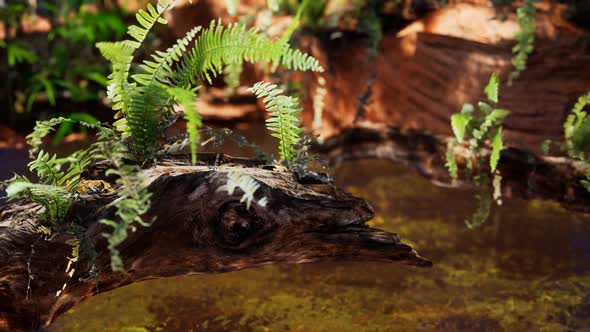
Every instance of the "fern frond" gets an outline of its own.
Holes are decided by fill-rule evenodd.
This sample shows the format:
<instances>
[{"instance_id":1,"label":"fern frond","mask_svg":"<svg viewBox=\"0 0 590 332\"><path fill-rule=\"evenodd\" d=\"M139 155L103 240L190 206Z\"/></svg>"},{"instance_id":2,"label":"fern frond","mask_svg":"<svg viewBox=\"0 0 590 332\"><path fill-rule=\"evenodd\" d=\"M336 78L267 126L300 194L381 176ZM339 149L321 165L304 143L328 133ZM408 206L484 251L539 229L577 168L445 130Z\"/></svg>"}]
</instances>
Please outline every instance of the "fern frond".
<instances>
[{"instance_id":1,"label":"fern frond","mask_svg":"<svg viewBox=\"0 0 590 332\"><path fill-rule=\"evenodd\" d=\"M589 144L590 140L590 135L586 134L590 125L588 123L589 119L585 110L584 112L585 107L590 104L590 92L579 97L571 112L564 123L564 132L566 147L570 157L584 160L584 152L581 151L583 146Z\"/></svg>"},{"instance_id":2,"label":"fern frond","mask_svg":"<svg viewBox=\"0 0 590 332\"><path fill-rule=\"evenodd\" d=\"M105 138L113 138L116 136L113 130L101 123L91 123L84 121L70 119L62 117L59 117L43 121L37 121L32 133L31 133L26 137L28 145L30 146L29 153L30 158L34 158L39 151L43 138L55 131L55 127L65 122L76 123L85 127L96 130L99 136Z\"/></svg>"},{"instance_id":3,"label":"fern frond","mask_svg":"<svg viewBox=\"0 0 590 332\"><path fill-rule=\"evenodd\" d=\"M490 170L493 174L495 172L500 158L500 154L503 148L504 148L502 138L502 126L499 126L497 130L492 139L492 152L490 158Z\"/></svg>"},{"instance_id":4,"label":"fern frond","mask_svg":"<svg viewBox=\"0 0 590 332\"><path fill-rule=\"evenodd\" d=\"M41 181L47 184L56 186L61 184L61 180L64 176L64 172L60 170L61 162L62 161L58 160L56 155L51 156L50 154L43 151L43 150L38 153L37 158L29 163L28 166L31 172L35 172Z\"/></svg>"},{"instance_id":5,"label":"fern frond","mask_svg":"<svg viewBox=\"0 0 590 332\"><path fill-rule=\"evenodd\" d=\"M142 216L149 210L151 195L144 184L144 178L139 167L132 165L128 165L124 164L123 159L127 153L125 146L117 142L104 142L99 144L99 148L104 156L105 159L110 161L115 167L106 173L119 176L117 181L121 188L118 194L119 198L115 201L114 205L117 209L116 214L120 220L119 222L107 219L101 219L99 222L114 228L110 234L104 233L103 235L108 239L108 248L111 253L111 267L113 271L121 272L125 271L117 246L121 244L127 237L129 231L136 231L135 223L145 226L149 226L149 223L143 221Z\"/></svg>"},{"instance_id":6,"label":"fern frond","mask_svg":"<svg viewBox=\"0 0 590 332\"><path fill-rule=\"evenodd\" d=\"M169 96L165 88L160 83L155 83L149 85L142 89L135 89L130 91L129 98L129 105L126 116L127 127L125 129L126 136L131 139L130 152L138 161L142 162L150 158L155 152L158 146L159 127L161 115L161 112L168 101Z\"/></svg>"},{"instance_id":7,"label":"fern frond","mask_svg":"<svg viewBox=\"0 0 590 332\"><path fill-rule=\"evenodd\" d=\"M457 179L458 177L458 168L454 151L457 140L453 139L450 139L447 145L446 157L446 161L445 165L450 174L452 179Z\"/></svg>"},{"instance_id":8,"label":"fern frond","mask_svg":"<svg viewBox=\"0 0 590 332\"><path fill-rule=\"evenodd\" d=\"M272 132L272 136L279 139L279 154L281 159L288 162L292 161L297 154L297 152L294 146L300 139L301 134L303 130L299 122L300 121L299 114L301 109L297 98L288 96L280 95L283 91L277 88L277 85L266 82L258 82L248 90L252 92L259 98L263 98L266 109L270 114L270 118L266 120L267 128Z\"/></svg>"},{"instance_id":9,"label":"fern frond","mask_svg":"<svg viewBox=\"0 0 590 332\"><path fill-rule=\"evenodd\" d=\"M35 202L41 204L44 208L41 219L50 223L55 227L59 227L63 222L70 206L73 200L73 195L58 186L31 183L27 181L13 181L6 189L7 197L9 201L18 198L28 198Z\"/></svg>"},{"instance_id":10,"label":"fern frond","mask_svg":"<svg viewBox=\"0 0 590 332\"><path fill-rule=\"evenodd\" d=\"M579 97L577 101L572 110L572 113L577 114L582 114L582 112L586 106L590 105L590 92L587 93Z\"/></svg>"},{"instance_id":11,"label":"fern frond","mask_svg":"<svg viewBox=\"0 0 590 332\"><path fill-rule=\"evenodd\" d=\"M201 79L211 82L212 78L222 73L225 65L239 63L246 61L253 63L272 64L273 68L280 66L287 69L301 70L324 71L316 59L295 49L290 48L286 42L281 41L273 42L261 34L255 29L248 29L242 24L235 24L225 27L220 22L212 21L209 28L205 29L196 40L195 47L184 58L176 70L175 82L178 86L185 87L191 86Z\"/></svg>"},{"instance_id":12,"label":"fern frond","mask_svg":"<svg viewBox=\"0 0 590 332\"><path fill-rule=\"evenodd\" d=\"M174 63L179 61L187 50L187 47L201 29L201 27L195 27L186 34L183 38L178 40L175 44L164 52L156 51L156 53L151 55L153 61L145 60L140 67L144 72L144 73L133 75L133 79L139 84L145 86L152 84L156 81L164 84L171 85L172 68L171 68Z\"/></svg>"},{"instance_id":13,"label":"fern frond","mask_svg":"<svg viewBox=\"0 0 590 332\"><path fill-rule=\"evenodd\" d=\"M134 39L117 42L102 42L96 44L103 56L112 63L112 72L108 78L108 82L107 95L113 103L113 110L120 111L123 115L127 115L130 101L130 93L135 90L135 84L128 83L129 73L135 50L140 47L149 32L157 22L167 24L166 20L162 18L163 13L174 6L176 0L158 0L156 7L148 3L148 10L139 10L136 16L139 25L131 25L128 29L128 34ZM130 137L130 131L126 120L122 119L115 124L118 130L123 133L124 138Z\"/></svg>"},{"instance_id":14,"label":"fern frond","mask_svg":"<svg viewBox=\"0 0 590 332\"><path fill-rule=\"evenodd\" d=\"M199 129L202 125L202 121L200 113L196 110L196 90L192 90L175 87L167 89L169 92L184 109L184 117L187 122L187 132L189 136L191 155L191 160L192 164L196 164L197 146L199 139Z\"/></svg>"},{"instance_id":15,"label":"fern frond","mask_svg":"<svg viewBox=\"0 0 590 332\"><path fill-rule=\"evenodd\" d=\"M536 23L536 9L535 4L536 0L524 0L522 6L517 9L517 15L518 23L521 29L515 36L517 43L513 48L512 51L514 55L512 61L515 69L509 76L509 85L516 78L526 69L528 57L534 51L534 46Z\"/></svg>"}]
</instances>

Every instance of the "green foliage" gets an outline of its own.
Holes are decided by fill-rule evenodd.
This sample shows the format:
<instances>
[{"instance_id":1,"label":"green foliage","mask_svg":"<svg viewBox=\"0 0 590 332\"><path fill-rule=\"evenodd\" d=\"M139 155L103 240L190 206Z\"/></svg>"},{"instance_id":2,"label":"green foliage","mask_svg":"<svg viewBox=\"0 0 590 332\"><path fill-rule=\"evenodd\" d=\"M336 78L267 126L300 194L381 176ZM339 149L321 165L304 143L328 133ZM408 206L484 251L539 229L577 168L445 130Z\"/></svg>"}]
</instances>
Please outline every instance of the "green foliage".
<instances>
[{"instance_id":1,"label":"green foliage","mask_svg":"<svg viewBox=\"0 0 590 332\"><path fill-rule=\"evenodd\" d=\"M196 41L195 46L184 58L179 67L174 81L179 86L183 87L190 86L200 80L211 82L212 78L222 73L224 66L243 61L271 64L273 68L280 66L286 69L308 71L308 70L322 72L323 68L316 59L295 49L290 48L285 41L274 42L270 40L255 29L247 29L243 24L235 24L225 28L219 23L212 21L208 29L204 30Z\"/></svg>"},{"instance_id":2,"label":"green foliage","mask_svg":"<svg viewBox=\"0 0 590 332\"><path fill-rule=\"evenodd\" d=\"M571 112L568 116L564 124L564 131L565 143L568 154L570 157L584 162L588 165L589 158L588 155L588 148L590 145L590 118L584 109L590 104L590 92L579 97ZM586 179L582 180L582 183L587 190L590 191L590 167L588 167L588 171L586 173Z\"/></svg>"},{"instance_id":3,"label":"green foliage","mask_svg":"<svg viewBox=\"0 0 590 332\"><path fill-rule=\"evenodd\" d=\"M53 1L11 1L0 9L0 20L5 24L6 40L2 42L6 48L0 60L0 70L8 75L7 92L8 109L16 113L31 112L36 108L49 112L62 100L69 100L75 102L102 100L102 80L109 67L97 63L98 53L90 46L97 40L109 40L120 36L125 30L123 19L125 13L117 9L106 8L102 2L94 5L99 7L98 13L90 10L90 1L69 0ZM38 13L48 19L52 24L45 41L32 37L24 31L22 21L35 20L39 18ZM67 133L63 127L61 131Z\"/></svg>"},{"instance_id":4,"label":"green foliage","mask_svg":"<svg viewBox=\"0 0 590 332\"><path fill-rule=\"evenodd\" d=\"M445 165L447 168L453 180L458 178L458 167L456 159L454 150L457 143L457 139L450 139L447 144L446 159Z\"/></svg>"},{"instance_id":5,"label":"green foliage","mask_svg":"<svg viewBox=\"0 0 590 332\"><path fill-rule=\"evenodd\" d=\"M469 156L477 156L479 147L488 140L491 140L492 146L492 152L490 158L490 169L492 173L495 172L500 157L500 153L503 148L502 135L502 125L505 118L510 112L504 109L496 107L480 101L478 104L479 116L474 115L474 106L470 104L464 104L460 113L453 114L451 118L451 125L455 136L455 140L451 142L447 150L447 167L453 178L456 178L458 173L454 156L449 149L457 142L461 143L467 140L469 144ZM494 72L484 90L488 100L495 105L498 101L499 95L499 77ZM468 160L467 166L471 169L472 161Z\"/></svg>"},{"instance_id":6,"label":"green foliage","mask_svg":"<svg viewBox=\"0 0 590 332\"><path fill-rule=\"evenodd\" d=\"M188 32L186 36L165 52L156 52L151 61L145 61L140 67L141 73L131 76L135 82L131 83L128 79L132 65L134 52L140 45L153 25L158 22L165 23L161 18L162 13L172 6L173 2L161 0L156 8L148 6L148 11L141 11L137 16L141 26L132 26L129 30L133 39L114 43L97 43L101 52L112 64L113 72L109 77L108 95L112 100L119 120L114 123L117 129L127 141L128 150L134 158L141 163L153 158L158 148L158 139L168 118L173 118L173 103L179 103L186 109L185 116L189 124L189 135L191 142L192 161L196 161L196 149L200 119L193 106L187 105L195 100L195 90L190 88L204 80L210 81L226 68L236 65L241 65L243 61L270 63L275 67L280 65L288 69L294 69L323 71L316 59L289 47L286 41L272 42L253 29L246 30L245 26L241 24L231 25L226 28L216 21L212 21L209 28L203 30L195 41L194 47L188 51L187 47L202 28L198 27ZM187 91L192 91L192 96L188 95Z\"/></svg>"},{"instance_id":7,"label":"green foliage","mask_svg":"<svg viewBox=\"0 0 590 332\"><path fill-rule=\"evenodd\" d=\"M77 124L97 131L100 137L113 139L116 136L113 130L97 122L94 123L68 118L59 117L44 121L37 121L36 125L34 128L33 132L26 136L29 147L29 154L30 158L34 158L43 142L43 138L55 131L55 127L64 123Z\"/></svg>"},{"instance_id":8,"label":"green foliage","mask_svg":"<svg viewBox=\"0 0 590 332\"><path fill-rule=\"evenodd\" d=\"M119 198L113 204L117 209L116 214L120 220L119 222L107 219L101 219L100 222L113 228L112 233L106 233L102 234L108 239L108 248L111 254L111 267L113 271L120 272L125 272L122 259L117 248L127 237L129 231L134 232L137 224L144 226L149 226L149 223L143 221L142 217L149 209L151 196L143 182L144 179L138 166L125 164L124 159L127 154L125 146L117 142L103 142L98 146L105 158L113 164L114 168L108 170L106 175L114 175L118 177L117 183L122 187L118 193Z\"/></svg>"},{"instance_id":9,"label":"green foliage","mask_svg":"<svg viewBox=\"0 0 590 332\"><path fill-rule=\"evenodd\" d=\"M587 159L584 151L590 144L590 119L584 110L587 105L590 105L590 93L580 96L573 108L571 113L567 118L564 124L564 132L566 147L570 157L582 160Z\"/></svg>"},{"instance_id":10,"label":"green foliage","mask_svg":"<svg viewBox=\"0 0 590 332\"><path fill-rule=\"evenodd\" d=\"M20 63L26 63L31 64L36 62L40 58L32 51L26 46L19 42L15 41L7 44L7 59L9 66L14 66Z\"/></svg>"},{"instance_id":11,"label":"green foliage","mask_svg":"<svg viewBox=\"0 0 590 332\"><path fill-rule=\"evenodd\" d=\"M509 76L509 85L516 78L526 69L528 57L534 50L534 46L536 22L536 11L535 2L538 0L524 0L521 7L517 8L517 15L518 23L521 29L515 36L517 43L512 50L514 56L512 60L515 69Z\"/></svg>"},{"instance_id":12,"label":"green foliage","mask_svg":"<svg viewBox=\"0 0 590 332\"><path fill-rule=\"evenodd\" d=\"M299 123L300 119L299 114L301 110L297 98L281 95L283 90L277 88L277 85L266 82L259 82L249 89L259 98L263 98L266 109L270 114L270 118L266 120L267 127L272 133L271 135L279 139L279 153L281 160L288 162L292 162L297 153L294 146L299 140L303 129Z\"/></svg>"},{"instance_id":13,"label":"green foliage","mask_svg":"<svg viewBox=\"0 0 590 332\"><path fill-rule=\"evenodd\" d=\"M199 139L199 129L202 125L202 119L200 114L196 108L196 90L185 89L177 87L169 88L170 94L175 97L178 102L184 109L184 117L187 122L186 128L189 138L192 165L196 163L197 147Z\"/></svg>"},{"instance_id":14,"label":"green foliage","mask_svg":"<svg viewBox=\"0 0 590 332\"><path fill-rule=\"evenodd\" d=\"M464 221L466 226L470 229L474 229L479 227L485 223L490 214L492 205L492 195L488 188L489 184L489 180L488 175L484 173L481 173L475 176L475 181L479 190L476 194L477 208L471 219L467 219Z\"/></svg>"},{"instance_id":15,"label":"green foliage","mask_svg":"<svg viewBox=\"0 0 590 332\"><path fill-rule=\"evenodd\" d=\"M475 112L475 107L471 104L464 104L460 112L452 115L451 124L455 137L448 141L446 156L446 166L452 178L457 180L459 171L454 152L457 144L466 142L468 147L466 165L470 175L473 168L474 157L478 167L478 172L473 179L478 189L476 196L478 207L472 218L465 221L466 226L471 229L478 227L486 221L489 215L493 198L500 206L501 202L501 177L497 169L501 153L504 147L502 138L503 128L503 121L510 112L496 106L499 100L499 77L494 72L484 90L487 99L492 105L482 101L478 102L478 113ZM484 158L480 153L480 147L491 142L491 152L489 158L490 173L494 175L494 194L490 193L488 174L482 171Z\"/></svg>"},{"instance_id":16,"label":"green foliage","mask_svg":"<svg viewBox=\"0 0 590 332\"><path fill-rule=\"evenodd\" d=\"M30 183L26 178L20 177L12 179L6 189L8 201L19 198L27 198L42 205L44 210L40 217L41 220L48 222L54 227L59 227L64 221L68 210L73 200L73 194L65 190L61 187L52 185Z\"/></svg>"}]
</instances>

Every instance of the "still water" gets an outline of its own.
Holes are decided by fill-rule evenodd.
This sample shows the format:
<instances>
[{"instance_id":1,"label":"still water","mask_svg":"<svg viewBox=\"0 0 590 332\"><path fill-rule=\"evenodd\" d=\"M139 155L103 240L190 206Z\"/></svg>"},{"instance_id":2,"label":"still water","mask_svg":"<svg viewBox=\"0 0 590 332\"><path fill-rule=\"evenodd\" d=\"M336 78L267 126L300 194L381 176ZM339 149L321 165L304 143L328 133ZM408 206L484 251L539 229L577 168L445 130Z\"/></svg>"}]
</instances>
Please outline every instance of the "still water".
<instances>
[{"instance_id":1,"label":"still water","mask_svg":"<svg viewBox=\"0 0 590 332\"><path fill-rule=\"evenodd\" d=\"M506 199L501 207L495 206L486 224L472 231L465 226L464 220L473 214L476 204L473 192L435 187L412 171L387 161L365 160L345 163L334 170L337 185L370 201L378 213L371 222L372 226L400 234L403 240L436 264L430 270L392 264L359 262L347 262L301 265L277 265L215 275L196 275L140 282L91 298L62 316L54 324L51 331L385 331L590 331L590 218L571 213L552 203Z\"/></svg>"}]
</instances>

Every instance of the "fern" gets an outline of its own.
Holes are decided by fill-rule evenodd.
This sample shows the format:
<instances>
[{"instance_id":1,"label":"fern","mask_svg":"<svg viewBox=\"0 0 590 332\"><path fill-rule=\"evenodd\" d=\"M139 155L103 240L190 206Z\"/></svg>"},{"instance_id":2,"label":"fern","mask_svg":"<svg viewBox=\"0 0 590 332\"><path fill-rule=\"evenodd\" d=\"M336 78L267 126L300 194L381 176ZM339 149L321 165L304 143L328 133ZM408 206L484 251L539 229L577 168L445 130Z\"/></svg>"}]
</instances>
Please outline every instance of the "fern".
<instances>
[{"instance_id":1,"label":"fern","mask_svg":"<svg viewBox=\"0 0 590 332\"><path fill-rule=\"evenodd\" d=\"M70 206L73 200L73 194L58 186L43 184L37 184L31 183L23 177L19 177L11 181L6 190L8 201L19 198L27 198L42 205L44 210L40 217L41 220L49 222L55 228L59 228L63 223Z\"/></svg>"},{"instance_id":2,"label":"fern","mask_svg":"<svg viewBox=\"0 0 590 332\"><path fill-rule=\"evenodd\" d=\"M129 151L138 161L143 162L153 156L158 147L158 137L160 126L161 113L169 98L167 91L159 84L155 83L149 85L143 89L132 89L129 95L129 108L126 116L127 128L125 129L129 134L130 139L132 143L129 147Z\"/></svg>"},{"instance_id":3,"label":"fern","mask_svg":"<svg viewBox=\"0 0 590 332\"><path fill-rule=\"evenodd\" d=\"M149 223L144 222L141 216L147 212L150 206L150 200L151 194L147 191L147 187L143 183L143 178L138 167L124 164L123 160L127 152L122 144L114 142L105 142L99 145L105 159L110 161L115 167L108 170L107 175L112 174L118 176L117 183L121 185L121 189L118 194L119 197L113 205L117 208L116 214L120 219L119 223L109 219L102 219L98 221L113 228L112 232L102 234L108 239L108 248L111 254L111 267L113 271L120 272L125 271L122 259L117 248L128 236L128 231L136 231L135 223L145 226L149 226Z\"/></svg>"},{"instance_id":4,"label":"fern","mask_svg":"<svg viewBox=\"0 0 590 332\"><path fill-rule=\"evenodd\" d=\"M205 29L197 39L194 47L185 57L176 71L175 83L183 88L193 85L199 80L205 80L211 83L212 78L222 73L224 65L239 63L246 61L253 63L258 62L264 64L270 63L274 69L279 65L287 69L301 70L324 71L316 59L298 50L291 49L285 41L274 42L262 35L255 29L247 29L243 24L235 24L225 28L220 22L212 21L208 29Z\"/></svg>"},{"instance_id":5,"label":"fern","mask_svg":"<svg viewBox=\"0 0 590 332\"><path fill-rule=\"evenodd\" d=\"M139 25L131 25L128 29L128 34L134 39L117 42L102 42L96 44L103 56L112 63L112 72L108 79L107 95L113 102L113 110L119 110L123 115L127 115L129 104L129 92L134 90L135 85L128 82L129 73L135 50L139 48L145 39L148 33L157 22L164 24L168 22L161 17L165 11L173 7L175 0L158 0L156 7L148 3L148 10L139 10L136 16ZM124 138L132 135L131 131L127 129L127 124L124 118L114 124L122 132ZM143 138L139 141L150 140L147 138ZM135 96L137 103L137 93Z\"/></svg>"},{"instance_id":6,"label":"fern","mask_svg":"<svg viewBox=\"0 0 590 332\"><path fill-rule=\"evenodd\" d=\"M447 145L446 166L453 180L458 177L458 168L455 158L454 149L457 142L468 141L467 162L467 170L472 171L474 156L480 170L484 160L479 154L479 147L490 139L492 149L489 159L490 174L494 174L494 193L489 193L489 179L487 174L482 172L474 176L474 181L479 190L476 196L478 207L471 220L465 220L466 226L471 229L478 227L484 223L489 216L493 197L500 206L501 202L501 177L497 169L501 153L504 148L502 138L504 118L509 115L510 111L495 106L499 101L499 78L494 72L484 90L487 99L492 105L482 101L478 102L478 114L475 114L475 107L471 104L464 104L460 113L452 114L451 125L455 138L451 139Z\"/></svg>"},{"instance_id":7,"label":"fern","mask_svg":"<svg viewBox=\"0 0 590 332\"><path fill-rule=\"evenodd\" d=\"M515 69L509 76L509 85L516 78L526 69L528 57L534 50L535 31L536 19L535 17L536 13L535 0L524 0L522 6L517 9L517 15L518 23L521 29L515 36L517 43L513 48L512 51L514 55L512 61Z\"/></svg>"},{"instance_id":8,"label":"fern","mask_svg":"<svg viewBox=\"0 0 590 332\"><path fill-rule=\"evenodd\" d=\"M172 70L172 66L174 63L179 61L187 50L187 47L201 29L201 27L195 27L186 34L183 38L178 40L174 46L168 48L166 52L161 52L157 51L152 56L153 61L144 61L140 67L145 73L133 75L134 80L141 85L148 86L157 81L158 82L169 85L171 84Z\"/></svg>"},{"instance_id":9,"label":"fern","mask_svg":"<svg viewBox=\"0 0 590 332\"><path fill-rule=\"evenodd\" d=\"M178 102L184 109L184 117L187 122L187 131L189 138L191 154L191 160L192 164L196 164L197 148L199 137L199 129L202 125L202 119L196 108L196 90L191 90L176 87L167 89L173 97L174 96Z\"/></svg>"},{"instance_id":10,"label":"fern","mask_svg":"<svg viewBox=\"0 0 590 332\"><path fill-rule=\"evenodd\" d=\"M587 112L584 111L585 107L590 104L590 93L580 96L573 108L571 113L567 118L564 124L564 132L566 147L570 157L582 160L586 160L583 149L590 144L590 120L587 116Z\"/></svg>"},{"instance_id":11,"label":"fern","mask_svg":"<svg viewBox=\"0 0 590 332\"><path fill-rule=\"evenodd\" d=\"M492 140L492 152L490 158L490 170L493 174L495 172L500 158L500 153L503 148L502 133L502 127L499 127L494 135L494 136Z\"/></svg>"},{"instance_id":12,"label":"fern","mask_svg":"<svg viewBox=\"0 0 590 332\"><path fill-rule=\"evenodd\" d=\"M458 168L456 159L454 151L457 141L456 139L450 139L447 145L446 160L445 166L446 166L453 180L458 178Z\"/></svg>"},{"instance_id":13,"label":"fern","mask_svg":"<svg viewBox=\"0 0 590 332\"><path fill-rule=\"evenodd\" d=\"M481 144L489 138L492 138L492 153L490 159L490 168L493 173L496 169L501 150L503 149L502 138L502 125L504 118L511 112L501 108L496 108L484 102L478 102L478 108L481 114L478 118L474 114L474 106L471 104L464 104L460 113L453 114L451 118L451 124L453 132L458 142L463 142L467 137L469 144L469 156L477 155L477 150ZM494 73L491 77L489 82L484 89L485 94L489 101L495 104L498 102L499 94L499 77ZM457 173L448 166L452 176ZM468 166L471 170L471 160L468 160ZM450 160L448 154L450 153L447 148L447 160Z\"/></svg>"},{"instance_id":14,"label":"fern","mask_svg":"<svg viewBox=\"0 0 590 332\"><path fill-rule=\"evenodd\" d=\"M484 173L476 176L476 183L479 190L476 195L476 199L478 204L477 209L470 220L466 219L464 222L468 229L474 229L479 227L483 225L486 221L490 214L492 205L492 193L489 192L489 180L488 175Z\"/></svg>"},{"instance_id":15,"label":"fern","mask_svg":"<svg viewBox=\"0 0 590 332\"><path fill-rule=\"evenodd\" d=\"M270 114L270 118L266 120L267 128L272 132L272 136L279 139L279 154L281 159L287 162L292 162L298 151L293 147L300 139L302 129L299 123L300 119L299 114L301 110L297 98L280 95L283 91L277 88L277 85L266 82L258 82L249 90L258 96L258 98L262 98L267 110Z\"/></svg>"},{"instance_id":16,"label":"fern","mask_svg":"<svg viewBox=\"0 0 590 332\"><path fill-rule=\"evenodd\" d=\"M84 121L60 117L44 121L37 121L32 133L31 133L26 137L29 148L29 155L32 159L38 153L44 137L55 131L55 127L64 123L76 123L87 128L96 130L101 137L105 138L114 138L115 136L114 132L108 127L100 123L91 123Z\"/></svg>"}]
</instances>

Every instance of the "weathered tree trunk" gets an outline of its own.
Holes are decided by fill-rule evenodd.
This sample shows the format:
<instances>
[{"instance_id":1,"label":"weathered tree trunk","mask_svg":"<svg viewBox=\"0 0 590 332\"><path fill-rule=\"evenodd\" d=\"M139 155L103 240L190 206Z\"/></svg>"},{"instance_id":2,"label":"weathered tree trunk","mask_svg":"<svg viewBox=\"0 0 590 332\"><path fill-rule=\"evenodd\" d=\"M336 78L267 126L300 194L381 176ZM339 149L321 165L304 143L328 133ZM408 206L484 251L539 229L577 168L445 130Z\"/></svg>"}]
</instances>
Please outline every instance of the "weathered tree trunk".
<instances>
[{"instance_id":1,"label":"weathered tree trunk","mask_svg":"<svg viewBox=\"0 0 590 332\"><path fill-rule=\"evenodd\" d=\"M403 164L414 169L437 185L470 187L472 183L466 180L467 147L457 146L454 151L460 171L459 177L464 180L452 181L445 166L448 137L444 136L435 136L424 132L412 130L403 130L393 127L366 124L363 126L347 128L340 135L329 138L325 143L317 147L318 151L324 153L334 165L348 160L376 158L389 160ZM507 148L501 152L498 170L502 177L502 192L505 197L515 197L529 199L540 199L556 201L566 208L586 213L590 212L590 194L583 186L580 181L584 179L587 166L582 163L559 157L548 157L542 158L526 150L515 148ZM478 172L489 172L489 166L486 162L483 169L474 169L474 175ZM483 147L479 152L487 159L491 152Z\"/></svg>"},{"instance_id":2,"label":"weathered tree trunk","mask_svg":"<svg viewBox=\"0 0 590 332\"><path fill-rule=\"evenodd\" d=\"M70 280L65 272L71 247L65 242L73 236L61 235L47 239L36 231L39 222L35 217L40 207L23 200L0 208L0 331L33 330L49 326L57 316L88 297L141 280L198 273L217 273L276 263L300 263L349 260L396 262L419 266L431 266L430 262L421 258L412 248L400 242L398 235L370 228L364 224L375 215L370 205L362 199L353 197L330 184L299 184L291 174L240 165L219 169L208 166L192 166L174 161L161 163L147 170L149 189L153 194L151 207L144 220L156 219L150 227L139 227L119 248L129 274L113 273L110 269L110 257L102 233L110 230L96 221L102 218L114 218L113 208L109 205L116 197L115 193L83 195L73 204L68 220L85 228L84 236L95 244L98 255L92 263L86 257L77 263L75 273ZM253 203L249 210L240 200L242 193L238 190L231 196L218 188L226 182L226 172L238 168L262 184L256 194L257 198L268 197L266 208ZM104 178L104 165L99 164L86 174L90 178ZM230 161L254 165L253 161L225 158ZM67 281L67 286L60 295L55 294Z\"/></svg>"}]
</instances>

